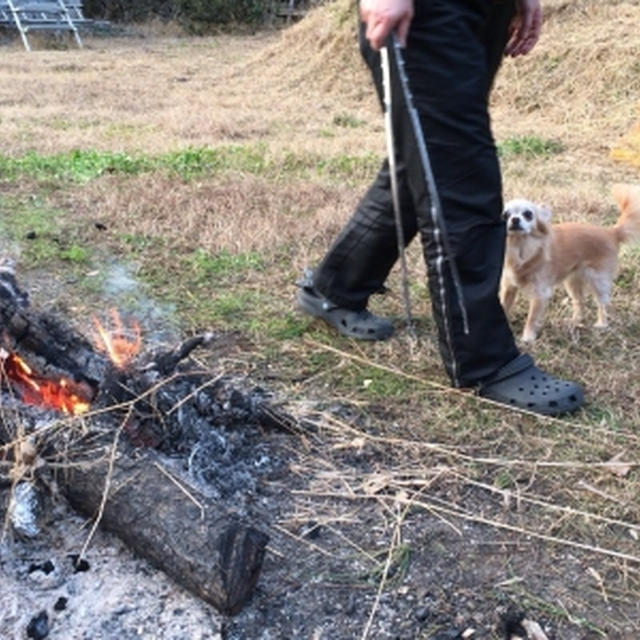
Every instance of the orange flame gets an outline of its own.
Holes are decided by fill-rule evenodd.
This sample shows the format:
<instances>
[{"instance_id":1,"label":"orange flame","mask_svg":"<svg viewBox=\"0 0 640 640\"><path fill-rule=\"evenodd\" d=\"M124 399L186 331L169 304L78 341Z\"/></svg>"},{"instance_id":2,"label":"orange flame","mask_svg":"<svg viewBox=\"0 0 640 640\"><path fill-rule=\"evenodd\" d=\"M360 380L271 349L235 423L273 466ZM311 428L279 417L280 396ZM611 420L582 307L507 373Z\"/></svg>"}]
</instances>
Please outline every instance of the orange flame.
<instances>
[{"instance_id":1,"label":"orange flame","mask_svg":"<svg viewBox=\"0 0 640 640\"><path fill-rule=\"evenodd\" d=\"M68 378L62 377L57 380L51 380L35 374L29 365L16 354L2 351L2 375L12 382L19 392L22 400L25 403L58 410L68 415L78 415L88 411L90 404L87 391Z\"/></svg>"},{"instance_id":2,"label":"orange flame","mask_svg":"<svg viewBox=\"0 0 640 640\"><path fill-rule=\"evenodd\" d=\"M112 310L111 315L113 326L113 330L109 330L104 327L97 317L93 318L97 333L95 343L97 348L101 351L105 352L116 367L122 369L126 368L131 362L140 350L141 346L141 332L139 324L134 320L131 325L131 330L128 332L125 331L119 315L116 310Z\"/></svg>"}]
</instances>

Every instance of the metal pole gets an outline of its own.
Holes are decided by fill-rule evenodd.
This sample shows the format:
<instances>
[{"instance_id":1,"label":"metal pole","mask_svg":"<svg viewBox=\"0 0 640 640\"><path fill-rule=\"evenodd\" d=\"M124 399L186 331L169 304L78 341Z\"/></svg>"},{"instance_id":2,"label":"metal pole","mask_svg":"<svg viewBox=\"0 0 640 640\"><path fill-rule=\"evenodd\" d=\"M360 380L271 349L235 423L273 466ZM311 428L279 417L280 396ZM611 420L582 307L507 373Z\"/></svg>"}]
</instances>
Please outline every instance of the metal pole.
<instances>
[{"instance_id":1,"label":"metal pole","mask_svg":"<svg viewBox=\"0 0 640 640\"><path fill-rule=\"evenodd\" d=\"M386 46L381 48L381 59L383 87L384 119L388 160L390 176L392 197L395 221L398 250L401 266L402 287L407 328L412 338L416 339L412 317L410 297L408 285L408 272L407 267L404 235L400 205L398 186L398 182L392 118L392 93L390 67L388 50Z\"/></svg>"}]
</instances>

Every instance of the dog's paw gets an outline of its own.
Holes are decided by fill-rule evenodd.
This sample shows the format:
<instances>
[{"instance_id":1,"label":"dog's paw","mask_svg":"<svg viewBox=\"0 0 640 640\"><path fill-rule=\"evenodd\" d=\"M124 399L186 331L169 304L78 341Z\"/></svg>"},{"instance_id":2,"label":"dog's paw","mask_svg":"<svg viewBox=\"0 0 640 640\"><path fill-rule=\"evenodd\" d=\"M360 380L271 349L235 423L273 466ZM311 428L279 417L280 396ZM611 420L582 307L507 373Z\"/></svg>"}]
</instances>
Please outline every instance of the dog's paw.
<instances>
[{"instance_id":1,"label":"dog's paw","mask_svg":"<svg viewBox=\"0 0 640 640\"><path fill-rule=\"evenodd\" d=\"M537 336L535 332L531 330L525 330L522 335L521 337L521 341L525 344L531 344L535 341Z\"/></svg>"}]
</instances>

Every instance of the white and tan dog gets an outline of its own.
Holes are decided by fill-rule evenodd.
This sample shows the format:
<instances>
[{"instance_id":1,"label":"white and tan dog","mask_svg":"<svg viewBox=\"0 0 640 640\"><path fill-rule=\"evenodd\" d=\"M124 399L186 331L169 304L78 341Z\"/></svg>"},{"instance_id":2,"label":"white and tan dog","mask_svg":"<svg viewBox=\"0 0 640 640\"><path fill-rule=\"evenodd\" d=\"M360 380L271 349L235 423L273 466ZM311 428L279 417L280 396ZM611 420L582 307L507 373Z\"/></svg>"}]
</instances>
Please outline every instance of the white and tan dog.
<instances>
[{"instance_id":1,"label":"white and tan dog","mask_svg":"<svg viewBox=\"0 0 640 640\"><path fill-rule=\"evenodd\" d=\"M507 243L500 290L500 299L505 312L509 313L519 290L531 301L522 337L523 342L533 342L542 324L544 311L552 295L554 287L562 282L572 302L574 323L581 323L584 316L584 292L588 287L594 294L598 309L596 327L603 328L608 325L607 310L610 301L612 284L617 271L619 245L640 236L640 185L616 184L611 191L622 213L614 226L606 228L579 222L550 224L551 212L547 209L523 199L512 200L506 204L503 215L507 228Z\"/></svg>"}]
</instances>

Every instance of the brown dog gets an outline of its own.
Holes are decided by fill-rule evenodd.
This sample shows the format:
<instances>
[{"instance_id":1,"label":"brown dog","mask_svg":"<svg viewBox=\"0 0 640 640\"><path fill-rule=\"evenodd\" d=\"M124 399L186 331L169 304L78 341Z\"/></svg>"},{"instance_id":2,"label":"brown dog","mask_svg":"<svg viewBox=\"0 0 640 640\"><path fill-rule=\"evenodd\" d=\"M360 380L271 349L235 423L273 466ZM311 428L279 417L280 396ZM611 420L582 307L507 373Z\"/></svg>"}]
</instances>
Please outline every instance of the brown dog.
<instances>
[{"instance_id":1,"label":"brown dog","mask_svg":"<svg viewBox=\"0 0 640 640\"><path fill-rule=\"evenodd\" d=\"M613 188L613 195L622 213L614 227L605 228L585 223L572 222L550 225L550 210L522 199L512 200L505 205L503 216L507 226L507 239L505 259L500 289L500 299L506 314L510 311L519 290L530 300L529 310L522 336L523 342L533 342L542 324L544 311L556 285L562 282L572 301L573 311L572 321L581 323L584 316L584 293L587 286L593 292L598 308L596 327L603 328L607 326L607 308L610 301L611 289L618 265L618 252L620 244L640 236L640 185L617 184Z\"/></svg>"}]
</instances>

